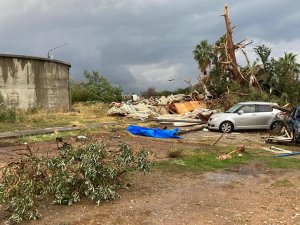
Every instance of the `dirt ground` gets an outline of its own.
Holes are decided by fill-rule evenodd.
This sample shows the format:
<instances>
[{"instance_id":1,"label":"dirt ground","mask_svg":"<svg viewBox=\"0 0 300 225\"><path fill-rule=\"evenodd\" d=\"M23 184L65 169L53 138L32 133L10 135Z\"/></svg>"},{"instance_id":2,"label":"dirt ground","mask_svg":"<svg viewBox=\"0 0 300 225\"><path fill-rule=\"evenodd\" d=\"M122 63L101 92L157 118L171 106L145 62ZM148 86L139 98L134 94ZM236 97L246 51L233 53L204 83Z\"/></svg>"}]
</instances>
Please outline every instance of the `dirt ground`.
<instances>
[{"instance_id":1,"label":"dirt ground","mask_svg":"<svg viewBox=\"0 0 300 225\"><path fill-rule=\"evenodd\" d=\"M48 205L41 210L42 220L28 222L23 224L73 225L80 224L184 224L287 224L300 224L300 171L289 170L269 169L258 163L252 161L250 164L236 167L226 170L201 174L165 172L156 169L148 174L133 174L130 178L128 188L121 191L119 199L109 202L104 202L99 206L84 200L69 207L64 206ZM125 141L135 148L145 147L155 152L158 160L166 158L169 150L173 148L180 148L191 149L215 142L221 134L217 132L207 132L201 131L196 133L184 135L182 140L160 140L143 137L137 137L121 132L115 135L114 142ZM252 132L248 133L233 133L224 135L217 145L236 145L245 144L249 147L256 147L262 144L260 132ZM0 166L25 156L21 155L26 152L26 146L0 147ZM57 148L55 141L36 145L30 145L31 149L38 154L54 154ZM4 219L0 215L0 224L4 224Z\"/></svg>"}]
</instances>

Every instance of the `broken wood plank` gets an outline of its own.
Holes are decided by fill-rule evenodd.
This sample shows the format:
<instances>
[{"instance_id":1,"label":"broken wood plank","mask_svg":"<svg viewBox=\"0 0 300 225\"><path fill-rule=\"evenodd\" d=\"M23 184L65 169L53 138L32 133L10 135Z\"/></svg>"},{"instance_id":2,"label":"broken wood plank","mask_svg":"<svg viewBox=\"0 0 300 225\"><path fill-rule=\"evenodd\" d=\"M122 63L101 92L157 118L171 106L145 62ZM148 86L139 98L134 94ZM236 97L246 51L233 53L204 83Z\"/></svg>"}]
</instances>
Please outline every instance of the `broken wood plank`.
<instances>
[{"instance_id":1,"label":"broken wood plank","mask_svg":"<svg viewBox=\"0 0 300 225\"><path fill-rule=\"evenodd\" d=\"M278 137L268 137L265 139L272 140L279 140L288 141L292 141L292 138L284 137L280 136Z\"/></svg>"},{"instance_id":2,"label":"broken wood plank","mask_svg":"<svg viewBox=\"0 0 300 225\"><path fill-rule=\"evenodd\" d=\"M206 103L204 102L206 101L189 101L188 104L190 104L192 109L192 110L201 108L202 109L206 109L207 107Z\"/></svg>"},{"instance_id":3,"label":"broken wood plank","mask_svg":"<svg viewBox=\"0 0 300 225\"><path fill-rule=\"evenodd\" d=\"M279 137L270 137L265 139L265 143L270 143L285 144L294 144L293 140L291 138Z\"/></svg>"},{"instance_id":4,"label":"broken wood plank","mask_svg":"<svg viewBox=\"0 0 300 225\"><path fill-rule=\"evenodd\" d=\"M287 153L291 153L292 151L280 148L279 148L275 146L271 146L270 149L279 151Z\"/></svg>"},{"instance_id":5,"label":"broken wood plank","mask_svg":"<svg viewBox=\"0 0 300 225\"><path fill-rule=\"evenodd\" d=\"M270 152L278 154L285 153L292 153L292 151L286 150L280 150L272 149L271 147L269 148L263 147L262 149Z\"/></svg>"},{"instance_id":6,"label":"broken wood plank","mask_svg":"<svg viewBox=\"0 0 300 225\"><path fill-rule=\"evenodd\" d=\"M195 109L201 108L206 109L207 107L205 102L203 101L190 101L188 102L178 103L174 103L174 105L178 114L182 114L193 111Z\"/></svg>"},{"instance_id":7,"label":"broken wood plank","mask_svg":"<svg viewBox=\"0 0 300 225\"><path fill-rule=\"evenodd\" d=\"M194 123L180 122L175 122L172 124L176 127L180 127L193 126L198 125L198 123Z\"/></svg>"},{"instance_id":8,"label":"broken wood plank","mask_svg":"<svg viewBox=\"0 0 300 225\"><path fill-rule=\"evenodd\" d=\"M168 123L181 122L191 123L202 124L206 124L206 122L200 120L194 119L151 119L148 121L164 122Z\"/></svg>"},{"instance_id":9,"label":"broken wood plank","mask_svg":"<svg viewBox=\"0 0 300 225\"><path fill-rule=\"evenodd\" d=\"M207 124L203 125L201 125L190 129L184 130L182 130L176 133L179 135L188 133L203 130L201 129L207 128Z\"/></svg>"}]
</instances>

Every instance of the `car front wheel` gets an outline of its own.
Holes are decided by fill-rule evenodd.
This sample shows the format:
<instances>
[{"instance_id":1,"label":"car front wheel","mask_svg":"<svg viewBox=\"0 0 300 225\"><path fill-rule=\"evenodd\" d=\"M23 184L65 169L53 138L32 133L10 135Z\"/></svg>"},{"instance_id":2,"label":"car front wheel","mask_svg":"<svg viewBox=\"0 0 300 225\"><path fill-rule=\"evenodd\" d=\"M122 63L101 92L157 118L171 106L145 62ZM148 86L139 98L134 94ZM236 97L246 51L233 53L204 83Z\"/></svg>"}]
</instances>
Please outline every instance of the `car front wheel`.
<instances>
[{"instance_id":1,"label":"car front wheel","mask_svg":"<svg viewBox=\"0 0 300 225\"><path fill-rule=\"evenodd\" d=\"M233 131L234 127L232 123L228 121L223 121L225 122L222 122L219 128L220 131L224 133L228 133Z\"/></svg>"},{"instance_id":2,"label":"car front wheel","mask_svg":"<svg viewBox=\"0 0 300 225\"><path fill-rule=\"evenodd\" d=\"M270 129L273 133L280 134L282 133L283 129L285 126L284 122L280 121L275 121L271 124Z\"/></svg>"}]
</instances>

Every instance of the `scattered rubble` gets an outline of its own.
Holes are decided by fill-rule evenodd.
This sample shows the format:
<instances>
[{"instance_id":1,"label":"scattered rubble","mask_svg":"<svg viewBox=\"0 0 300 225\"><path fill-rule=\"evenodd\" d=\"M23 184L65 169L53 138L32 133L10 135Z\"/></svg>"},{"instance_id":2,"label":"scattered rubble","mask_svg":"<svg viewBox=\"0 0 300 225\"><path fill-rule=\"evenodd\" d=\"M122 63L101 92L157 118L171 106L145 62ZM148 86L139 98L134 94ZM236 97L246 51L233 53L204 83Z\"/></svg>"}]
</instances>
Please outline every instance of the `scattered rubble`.
<instances>
[{"instance_id":1,"label":"scattered rubble","mask_svg":"<svg viewBox=\"0 0 300 225\"><path fill-rule=\"evenodd\" d=\"M265 139L265 143L271 143L286 144L284 145L291 144L295 144L299 142L299 130L294 128L297 128L299 123L299 117L297 117L299 111L299 116L300 114L300 108L299 106L294 108L295 109L288 109L289 104L285 105L286 106L281 107L277 105L272 105L272 107L281 111L282 113L278 115L281 119L284 122L282 127L280 127L280 133L283 135L279 136L273 136L261 137Z\"/></svg>"},{"instance_id":2,"label":"scattered rubble","mask_svg":"<svg viewBox=\"0 0 300 225\"><path fill-rule=\"evenodd\" d=\"M207 93L203 94L199 94L197 91L193 91L190 95L181 94L158 97L143 98L137 95L132 95L128 101L119 103L113 102L107 113L109 115L121 116L133 119L145 121L155 121L164 124L170 124L176 127L188 127L183 130L177 131L177 135L201 130L208 131L207 127L207 123L210 117L214 114L220 112L219 110L213 110L209 108L218 108L220 99L210 99ZM294 144L294 139L293 134L283 122L282 126L278 128L278 132L273 131L272 135L278 133L284 135L278 136L263 136L265 143L273 143ZM282 113L278 114L279 120L285 122L293 110L287 109L288 105L281 107L275 104L271 107L281 110ZM224 132L212 145L216 145L225 134ZM230 158L230 154L225 157L219 156L222 160ZM242 93L234 93L238 95Z\"/></svg>"},{"instance_id":3,"label":"scattered rubble","mask_svg":"<svg viewBox=\"0 0 300 225\"><path fill-rule=\"evenodd\" d=\"M155 117L155 116L159 116L159 114L156 110L158 109L156 107L148 104L142 103L144 102L139 102L138 104L118 103L114 103L112 104L112 108L106 113L109 115L117 115L124 116L135 119L141 119L143 120L149 118L150 116Z\"/></svg>"},{"instance_id":4,"label":"scattered rubble","mask_svg":"<svg viewBox=\"0 0 300 225\"><path fill-rule=\"evenodd\" d=\"M221 155L216 158L219 160L225 160L230 159L234 156L231 155L234 153L238 153L238 157L239 155L241 158L242 154L240 153L247 153L245 149L245 145L242 145L238 147L234 150L227 154Z\"/></svg>"},{"instance_id":5,"label":"scattered rubble","mask_svg":"<svg viewBox=\"0 0 300 225\"><path fill-rule=\"evenodd\" d=\"M211 110L207 108L207 101L211 100L205 100L205 96L198 93L199 92L194 91L191 95L186 95L182 94L172 95L166 97L164 96L158 98L152 97L148 99L142 99L136 95L132 95L132 99L125 102L119 103L113 102L110 108L107 113L109 115L123 116L128 118L144 120L149 119L160 122L175 123L172 125L179 126L191 126L199 124L207 123L210 116L214 113L218 112L218 110Z\"/></svg>"},{"instance_id":6,"label":"scattered rubble","mask_svg":"<svg viewBox=\"0 0 300 225\"><path fill-rule=\"evenodd\" d=\"M276 154L288 153L292 153L292 151L287 150L273 146L268 147L270 148L263 147L262 149Z\"/></svg>"}]
</instances>

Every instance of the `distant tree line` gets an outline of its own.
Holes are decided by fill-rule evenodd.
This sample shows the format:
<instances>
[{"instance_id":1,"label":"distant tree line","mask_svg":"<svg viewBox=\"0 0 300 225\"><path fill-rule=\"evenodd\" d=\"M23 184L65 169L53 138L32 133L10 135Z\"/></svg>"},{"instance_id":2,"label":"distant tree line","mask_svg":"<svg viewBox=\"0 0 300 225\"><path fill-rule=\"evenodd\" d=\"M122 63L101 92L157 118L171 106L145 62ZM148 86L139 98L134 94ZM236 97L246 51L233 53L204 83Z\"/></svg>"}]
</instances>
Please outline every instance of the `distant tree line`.
<instances>
[{"instance_id":1,"label":"distant tree line","mask_svg":"<svg viewBox=\"0 0 300 225\"><path fill-rule=\"evenodd\" d=\"M153 87L149 87L147 90L143 91L140 93L141 97L148 98L158 96L168 96L172 94L176 95L177 94L189 94L191 89L190 87L183 88L179 88L173 91L168 90L158 91Z\"/></svg>"},{"instance_id":2,"label":"distant tree line","mask_svg":"<svg viewBox=\"0 0 300 225\"><path fill-rule=\"evenodd\" d=\"M85 81L71 81L71 97L72 103L77 102L97 101L107 103L115 101L122 101L122 90L120 87L116 87L112 86L106 78L101 75L96 71L92 71L91 73L86 70L85 70L83 74L85 78Z\"/></svg>"}]
</instances>

